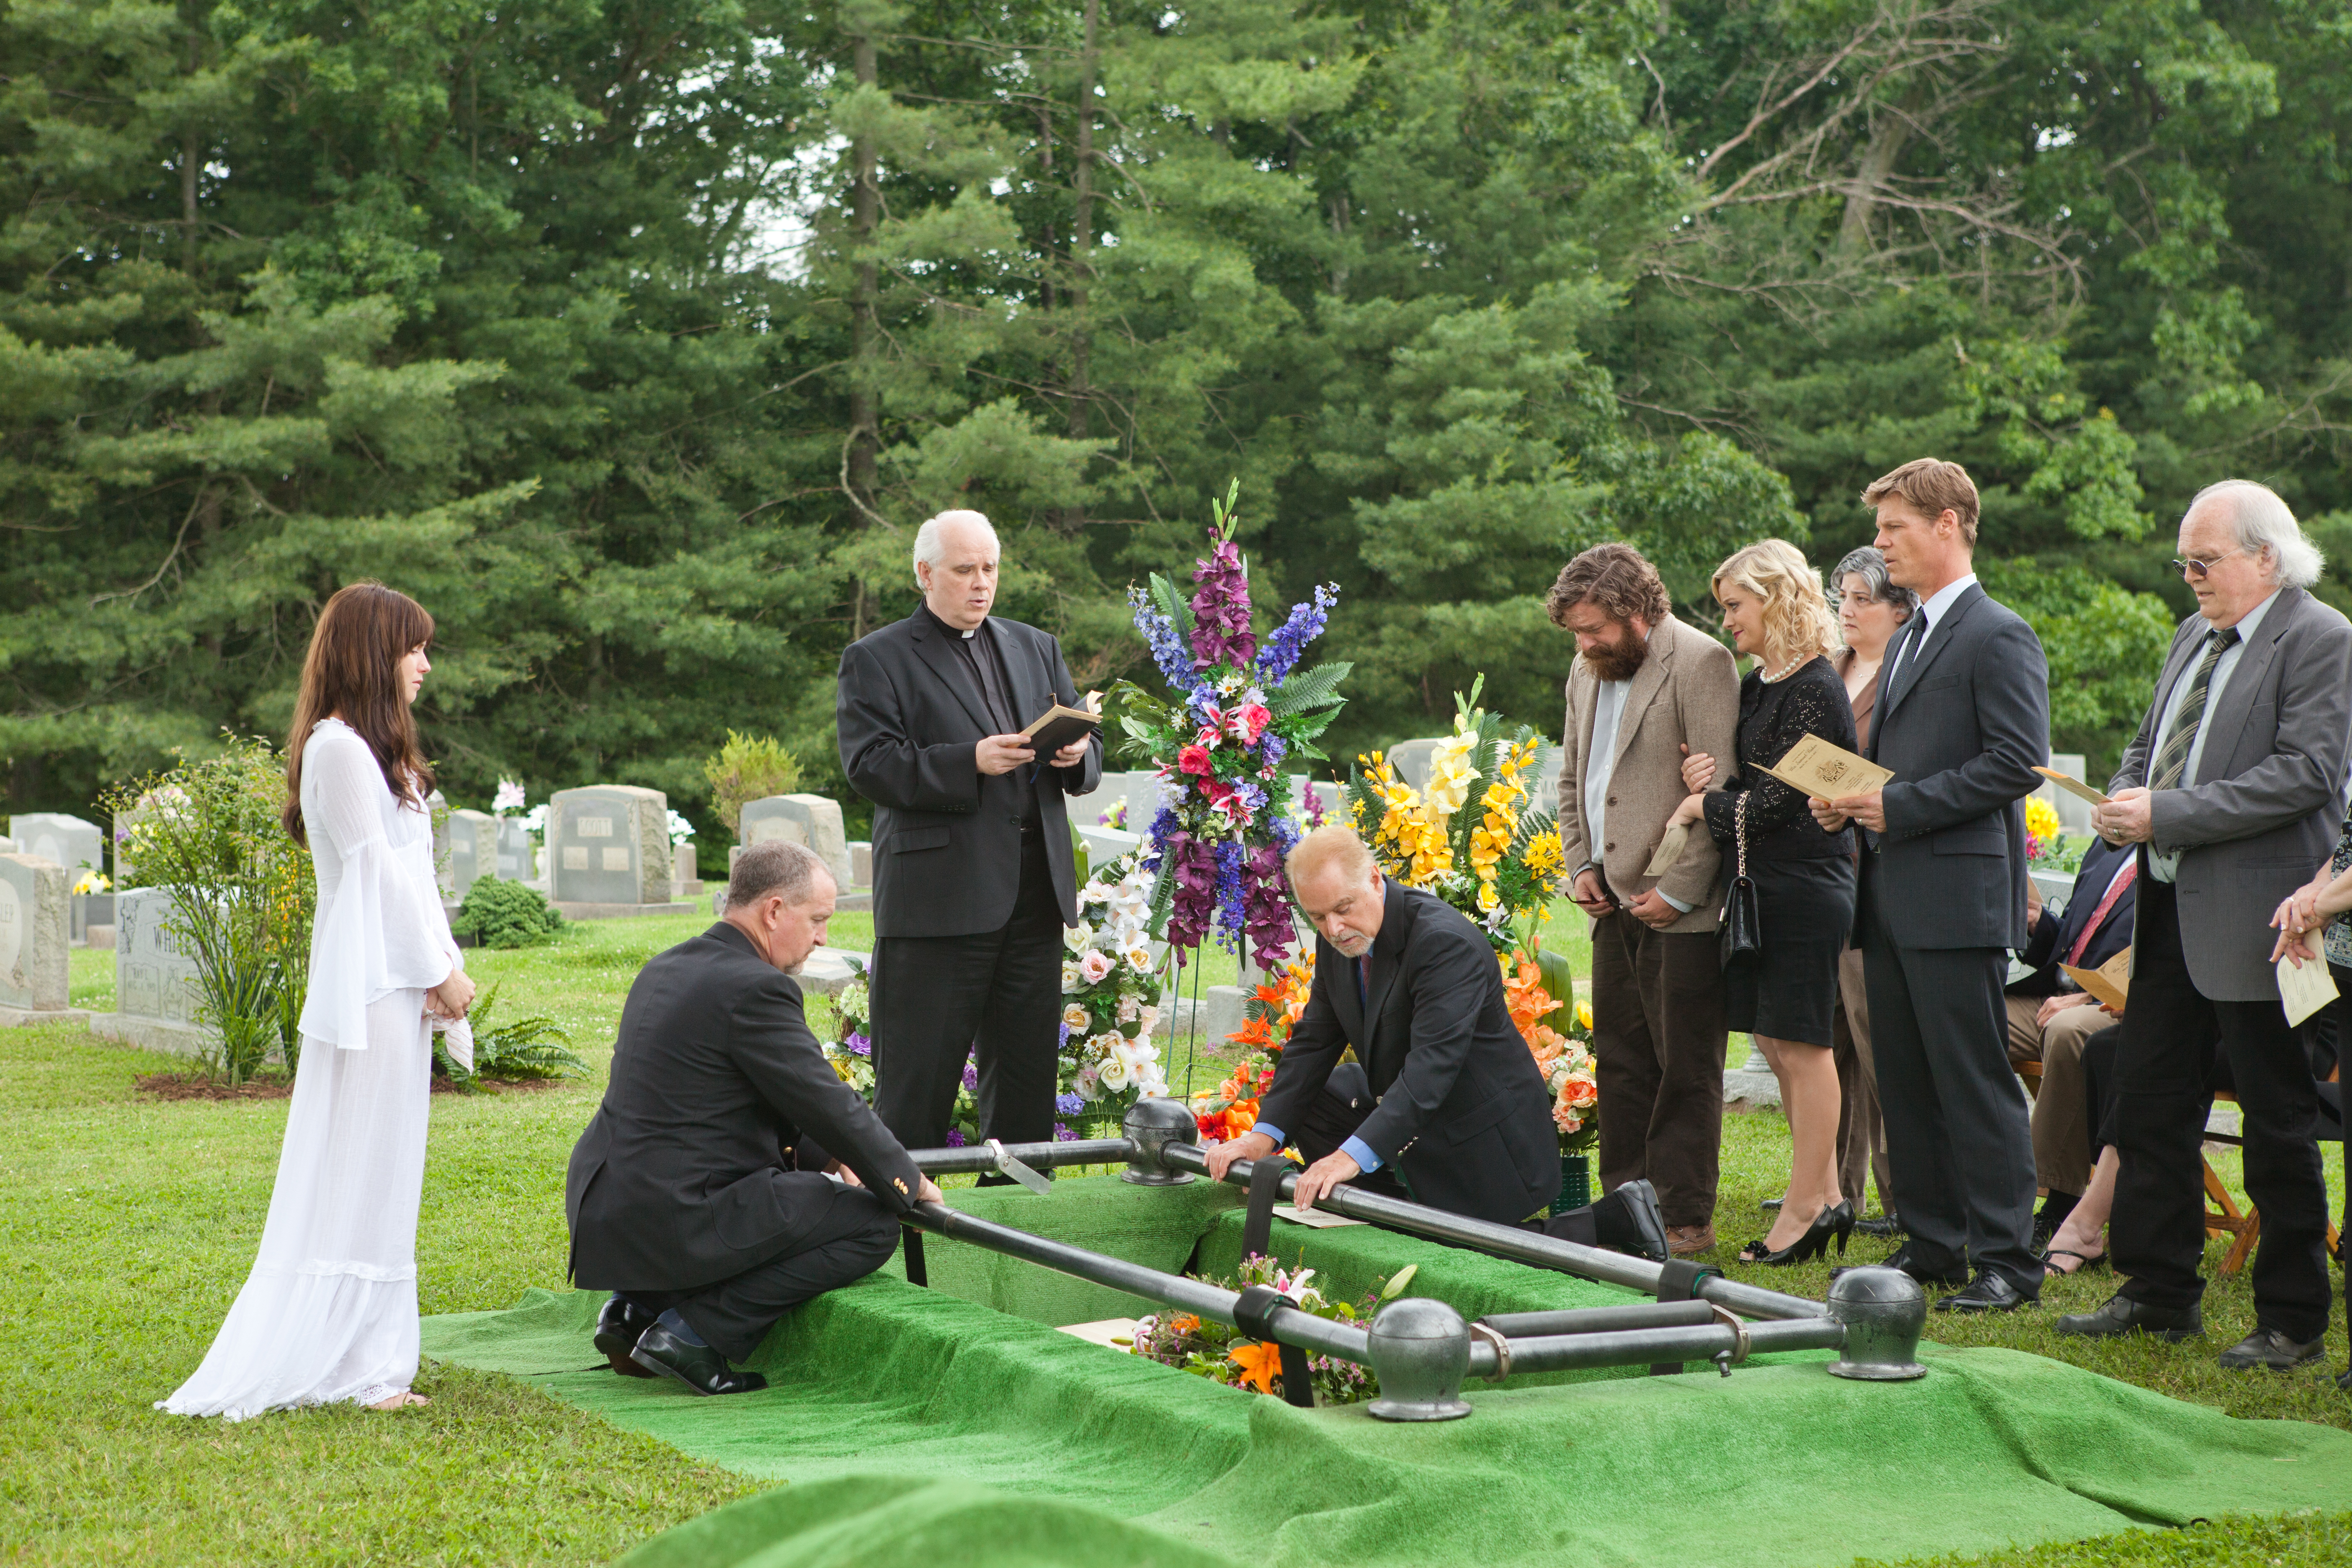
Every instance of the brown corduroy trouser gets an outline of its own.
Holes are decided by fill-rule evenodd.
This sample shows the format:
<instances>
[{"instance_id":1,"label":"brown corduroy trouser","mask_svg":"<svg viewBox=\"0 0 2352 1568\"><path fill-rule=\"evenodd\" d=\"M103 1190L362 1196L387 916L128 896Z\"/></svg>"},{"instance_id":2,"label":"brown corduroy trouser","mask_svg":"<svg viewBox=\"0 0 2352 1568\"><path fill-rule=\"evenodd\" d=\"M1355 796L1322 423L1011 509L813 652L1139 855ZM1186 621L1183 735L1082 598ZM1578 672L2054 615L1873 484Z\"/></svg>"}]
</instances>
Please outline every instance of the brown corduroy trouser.
<instances>
[{"instance_id":1,"label":"brown corduroy trouser","mask_svg":"<svg viewBox=\"0 0 2352 1568\"><path fill-rule=\"evenodd\" d=\"M1655 1188L1663 1219L1669 1226L1711 1225L1717 1200L1727 1034L1717 937L1714 932L1660 933L1621 909L1596 922L1592 931L1593 1045L1598 1081L1600 1192L1605 1194L1630 1180L1647 1178Z\"/></svg>"}]
</instances>

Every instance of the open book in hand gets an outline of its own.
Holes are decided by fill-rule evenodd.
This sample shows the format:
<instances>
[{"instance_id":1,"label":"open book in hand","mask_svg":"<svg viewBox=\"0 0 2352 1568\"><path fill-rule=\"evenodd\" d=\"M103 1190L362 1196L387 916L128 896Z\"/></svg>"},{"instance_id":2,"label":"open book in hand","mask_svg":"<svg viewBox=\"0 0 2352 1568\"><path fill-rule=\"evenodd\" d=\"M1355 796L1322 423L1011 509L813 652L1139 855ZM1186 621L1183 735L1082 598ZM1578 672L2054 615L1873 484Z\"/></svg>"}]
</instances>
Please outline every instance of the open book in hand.
<instances>
[{"instance_id":1,"label":"open book in hand","mask_svg":"<svg viewBox=\"0 0 2352 1568\"><path fill-rule=\"evenodd\" d=\"M1811 798L1834 800L1865 795L1879 789L1895 776L1892 771L1832 743L1819 735L1808 734L1798 741L1775 764L1762 771Z\"/></svg>"},{"instance_id":2,"label":"open book in hand","mask_svg":"<svg viewBox=\"0 0 2352 1568\"><path fill-rule=\"evenodd\" d=\"M1022 731L1041 760L1048 759L1072 742L1089 736L1100 729L1100 691L1087 693L1087 709L1076 709L1057 703Z\"/></svg>"},{"instance_id":3,"label":"open book in hand","mask_svg":"<svg viewBox=\"0 0 2352 1568\"><path fill-rule=\"evenodd\" d=\"M2126 1005L2131 969L2132 949L2126 947L2095 970L2063 964L2064 973L2083 991L2103 1005L2121 1010Z\"/></svg>"}]
</instances>

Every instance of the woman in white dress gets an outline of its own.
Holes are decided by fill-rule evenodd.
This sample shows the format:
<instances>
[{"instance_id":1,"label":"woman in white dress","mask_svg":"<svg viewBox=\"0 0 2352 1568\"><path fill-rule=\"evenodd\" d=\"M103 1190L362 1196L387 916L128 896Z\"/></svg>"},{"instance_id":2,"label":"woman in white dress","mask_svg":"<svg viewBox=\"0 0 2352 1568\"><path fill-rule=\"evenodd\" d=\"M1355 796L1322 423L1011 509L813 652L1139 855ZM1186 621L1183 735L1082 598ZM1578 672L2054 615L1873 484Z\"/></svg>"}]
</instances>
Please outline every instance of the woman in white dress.
<instances>
[{"instance_id":1,"label":"woman in white dress","mask_svg":"<svg viewBox=\"0 0 2352 1568\"><path fill-rule=\"evenodd\" d=\"M360 583L339 591L323 609L307 655L288 757L287 829L311 848L319 889L299 1058L276 1183L257 1261L201 1366L160 1408L176 1414L246 1418L271 1410L349 1401L383 1411L426 1402L410 1389L420 1358L415 1243L427 1135L433 1019L461 1019L474 997L436 890L427 795L434 784L409 713L426 672L433 620L414 600L375 583Z\"/></svg>"}]
</instances>

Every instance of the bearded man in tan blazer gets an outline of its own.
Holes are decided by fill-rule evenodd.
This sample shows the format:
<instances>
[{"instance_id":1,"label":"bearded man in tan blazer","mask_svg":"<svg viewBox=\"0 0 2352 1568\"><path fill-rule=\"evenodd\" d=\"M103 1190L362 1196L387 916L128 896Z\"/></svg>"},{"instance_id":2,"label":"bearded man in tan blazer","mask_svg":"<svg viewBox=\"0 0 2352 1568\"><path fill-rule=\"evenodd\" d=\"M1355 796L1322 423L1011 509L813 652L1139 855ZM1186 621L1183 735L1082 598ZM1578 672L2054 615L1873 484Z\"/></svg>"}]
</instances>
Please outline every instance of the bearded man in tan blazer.
<instances>
[{"instance_id":1,"label":"bearded man in tan blazer","mask_svg":"<svg viewBox=\"0 0 2352 1568\"><path fill-rule=\"evenodd\" d=\"M1592 920L1592 998L1600 1121L1600 1185L1604 1194L1637 1178L1654 1184L1674 1254L1691 1257L1713 1247L1727 1038L1717 931L1723 897L1720 855L1705 834L1696 834L1662 878L1646 874L1669 817L1686 795L1680 768L1686 753L1733 756L1739 700L1737 668L1730 652L1712 637L1675 620L1657 570L1632 546L1611 542L1582 552L1565 567L1548 597L1550 618L1576 637L1580 656L1568 680L1558 800L1559 827L1574 900Z\"/></svg>"}]
</instances>

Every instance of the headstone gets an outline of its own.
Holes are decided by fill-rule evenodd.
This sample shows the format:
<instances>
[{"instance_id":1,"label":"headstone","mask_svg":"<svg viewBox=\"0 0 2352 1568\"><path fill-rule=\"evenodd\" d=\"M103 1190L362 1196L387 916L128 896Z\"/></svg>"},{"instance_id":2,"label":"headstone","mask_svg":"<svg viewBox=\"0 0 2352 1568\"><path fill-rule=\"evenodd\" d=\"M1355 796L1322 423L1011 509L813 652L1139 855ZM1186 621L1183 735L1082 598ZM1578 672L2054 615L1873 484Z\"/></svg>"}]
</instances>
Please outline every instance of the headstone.
<instances>
[{"instance_id":1,"label":"headstone","mask_svg":"<svg viewBox=\"0 0 2352 1568\"><path fill-rule=\"evenodd\" d=\"M673 846L672 897L677 900L693 899L699 896L705 889L699 878L696 851L691 842Z\"/></svg>"},{"instance_id":2,"label":"headstone","mask_svg":"<svg viewBox=\"0 0 2352 1568\"><path fill-rule=\"evenodd\" d=\"M554 903L617 906L670 903L672 871L666 795L660 791L639 786L608 785L558 792L551 799L549 820L550 875Z\"/></svg>"},{"instance_id":3,"label":"headstone","mask_svg":"<svg viewBox=\"0 0 2352 1568\"><path fill-rule=\"evenodd\" d=\"M484 877L502 875L498 869L497 835L499 822L490 815L468 808L449 812L444 831L448 844L448 861L443 887L458 900L462 900L475 880Z\"/></svg>"},{"instance_id":4,"label":"headstone","mask_svg":"<svg viewBox=\"0 0 2352 1568\"><path fill-rule=\"evenodd\" d=\"M1067 798L1066 807L1072 826L1081 829L1104 825L1103 818L1123 804L1126 809L1125 831L1147 833L1159 806L1161 782L1156 769L1119 773L1105 772L1094 792Z\"/></svg>"},{"instance_id":5,"label":"headstone","mask_svg":"<svg viewBox=\"0 0 2352 1568\"><path fill-rule=\"evenodd\" d=\"M43 856L0 854L0 1007L50 1013L67 1008L68 997L67 882L65 870Z\"/></svg>"},{"instance_id":6,"label":"headstone","mask_svg":"<svg viewBox=\"0 0 2352 1568\"><path fill-rule=\"evenodd\" d=\"M1076 830L1087 850L1090 877L1114 859L1137 848L1144 840L1135 832L1080 824Z\"/></svg>"},{"instance_id":7,"label":"headstone","mask_svg":"<svg viewBox=\"0 0 2352 1568\"><path fill-rule=\"evenodd\" d=\"M1444 742L1444 737L1413 739L1401 742L1387 749L1385 755L1399 780L1418 791L1425 785L1429 777L1431 753Z\"/></svg>"},{"instance_id":8,"label":"headstone","mask_svg":"<svg viewBox=\"0 0 2352 1568\"><path fill-rule=\"evenodd\" d=\"M169 925L174 897L166 889L136 888L119 890L116 896L116 1012L91 1015L91 1031L151 1049L194 1055L208 1047L213 1035L197 1022L201 994L195 960Z\"/></svg>"},{"instance_id":9,"label":"headstone","mask_svg":"<svg viewBox=\"0 0 2352 1568\"><path fill-rule=\"evenodd\" d=\"M767 797L743 805L739 820L739 837L743 847L780 837L789 839L813 849L828 867L839 889L855 886L841 809L835 801L813 794L793 794Z\"/></svg>"},{"instance_id":10,"label":"headstone","mask_svg":"<svg viewBox=\"0 0 2352 1568\"><path fill-rule=\"evenodd\" d=\"M2087 837L2093 833L2091 803L2058 787L2053 781L2042 779L2032 794L2049 802L2057 810L2063 831L2070 836ZM2047 764L2054 771L2079 781L2086 781L2086 758L2083 753L2053 753Z\"/></svg>"},{"instance_id":11,"label":"headstone","mask_svg":"<svg viewBox=\"0 0 2352 1568\"><path fill-rule=\"evenodd\" d=\"M101 946L111 945L111 931L115 919L115 896L112 892L80 894L69 892L68 896L68 935L70 945L80 946L97 942ZM107 933L102 942L93 936L93 931L102 928Z\"/></svg>"},{"instance_id":12,"label":"headstone","mask_svg":"<svg viewBox=\"0 0 2352 1568\"><path fill-rule=\"evenodd\" d=\"M436 880L445 895L463 891L456 888L453 858L452 828L446 797L436 789L426 797L426 806L434 820L434 859Z\"/></svg>"},{"instance_id":13,"label":"headstone","mask_svg":"<svg viewBox=\"0 0 2352 1568\"><path fill-rule=\"evenodd\" d=\"M871 889L873 882L872 847L869 840L849 841L847 846L851 868L851 881L853 886L863 889Z\"/></svg>"},{"instance_id":14,"label":"headstone","mask_svg":"<svg viewBox=\"0 0 2352 1568\"><path fill-rule=\"evenodd\" d=\"M65 870L68 892L84 871L105 872L104 833L97 825L71 816L60 814L25 814L9 817L8 835L16 841L17 851L49 860Z\"/></svg>"},{"instance_id":15,"label":"headstone","mask_svg":"<svg viewBox=\"0 0 2352 1568\"><path fill-rule=\"evenodd\" d=\"M497 875L504 880L530 881L537 876L530 831L518 819L501 817L497 820L495 839Z\"/></svg>"}]
</instances>

